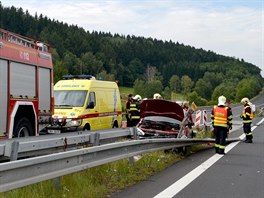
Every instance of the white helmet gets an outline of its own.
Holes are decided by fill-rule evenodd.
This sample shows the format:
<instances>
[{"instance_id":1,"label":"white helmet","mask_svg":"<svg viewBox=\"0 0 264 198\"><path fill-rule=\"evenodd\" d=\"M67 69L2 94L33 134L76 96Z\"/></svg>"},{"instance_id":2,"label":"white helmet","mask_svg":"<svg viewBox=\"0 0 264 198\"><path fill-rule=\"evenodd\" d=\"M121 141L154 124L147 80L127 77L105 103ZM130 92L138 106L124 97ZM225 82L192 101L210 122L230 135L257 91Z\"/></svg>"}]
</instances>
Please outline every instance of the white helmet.
<instances>
[{"instance_id":1,"label":"white helmet","mask_svg":"<svg viewBox=\"0 0 264 198\"><path fill-rule=\"evenodd\" d=\"M222 97L221 95L218 99L218 105L225 105L226 101L226 97L222 95Z\"/></svg>"},{"instance_id":2,"label":"white helmet","mask_svg":"<svg viewBox=\"0 0 264 198\"><path fill-rule=\"evenodd\" d=\"M187 107L189 107L189 101L184 101L182 104L182 106Z\"/></svg>"},{"instance_id":3,"label":"white helmet","mask_svg":"<svg viewBox=\"0 0 264 198\"><path fill-rule=\"evenodd\" d=\"M242 98L241 103L244 104L248 104L249 103L249 99L245 97L246 98Z\"/></svg>"},{"instance_id":4,"label":"white helmet","mask_svg":"<svg viewBox=\"0 0 264 198\"><path fill-rule=\"evenodd\" d=\"M139 95L137 95L132 98L135 100L141 101L142 99L143 98Z\"/></svg>"},{"instance_id":5,"label":"white helmet","mask_svg":"<svg viewBox=\"0 0 264 198\"><path fill-rule=\"evenodd\" d=\"M155 93L153 96L153 99L162 99L162 97L159 93Z\"/></svg>"}]
</instances>

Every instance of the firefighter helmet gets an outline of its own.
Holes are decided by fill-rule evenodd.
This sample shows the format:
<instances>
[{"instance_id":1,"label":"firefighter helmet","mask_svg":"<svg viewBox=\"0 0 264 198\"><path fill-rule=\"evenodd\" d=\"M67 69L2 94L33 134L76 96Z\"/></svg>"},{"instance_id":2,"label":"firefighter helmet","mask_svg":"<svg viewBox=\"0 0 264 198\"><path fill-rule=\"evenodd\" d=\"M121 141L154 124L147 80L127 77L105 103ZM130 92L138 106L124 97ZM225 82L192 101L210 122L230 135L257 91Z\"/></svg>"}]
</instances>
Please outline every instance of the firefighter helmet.
<instances>
[{"instance_id":1,"label":"firefighter helmet","mask_svg":"<svg viewBox=\"0 0 264 198\"><path fill-rule=\"evenodd\" d=\"M226 101L226 97L222 95L222 97L221 95L218 99L218 105L225 105Z\"/></svg>"},{"instance_id":2,"label":"firefighter helmet","mask_svg":"<svg viewBox=\"0 0 264 198\"><path fill-rule=\"evenodd\" d=\"M249 103L249 99L245 97L246 98L242 98L241 103L244 104L248 104Z\"/></svg>"},{"instance_id":3,"label":"firefighter helmet","mask_svg":"<svg viewBox=\"0 0 264 198\"><path fill-rule=\"evenodd\" d=\"M153 96L153 99L162 99L162 97L159 93L155 93Z\"/></svg>"},{"instance_id":4,"label":"firefighter helmet","mask_svg":"<svg viewBox=\"0 0 264 198\"><path fill-rule=\"evenodd\" d=\"M188 101L184 101L182 104L183 107L189 107L189 102Z\"/></svg>"},{"instance_id":5,"label":"firefighter helmet","mask_svg":"<svg viewBox=\"0 0 264 198\"><path fill-rule=\"evenodd\" d=\"M141 101L142 99L143 98L139 95L137 95L132 98L135 100Z\"/></svg>"}]
</instances>

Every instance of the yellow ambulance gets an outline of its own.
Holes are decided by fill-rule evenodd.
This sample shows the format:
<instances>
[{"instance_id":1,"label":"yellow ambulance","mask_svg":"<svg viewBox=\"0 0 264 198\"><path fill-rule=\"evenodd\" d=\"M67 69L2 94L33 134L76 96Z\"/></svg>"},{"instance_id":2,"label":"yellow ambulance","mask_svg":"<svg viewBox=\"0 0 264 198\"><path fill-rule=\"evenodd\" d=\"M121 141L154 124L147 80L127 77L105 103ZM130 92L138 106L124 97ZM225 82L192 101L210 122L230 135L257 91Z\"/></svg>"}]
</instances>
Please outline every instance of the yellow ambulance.
<instances>
[{"instance_id":1,"label":"yellow ambulance","mask_svg":"<svg viewBox=\"0 0 264 198\"><path fill-rule=\"evenodd\" d=\"M54 98L55 106L53 118L53 124L47 128L49 133L57 133L80 130L98 130L119 127L121 126L122 118L122 110L119 89L116 82L97 80L92 75L81 75L75 76L69 75L71 76L64 76L63 80L57 82L54 87Z\"/></svg>"}]
</instances>

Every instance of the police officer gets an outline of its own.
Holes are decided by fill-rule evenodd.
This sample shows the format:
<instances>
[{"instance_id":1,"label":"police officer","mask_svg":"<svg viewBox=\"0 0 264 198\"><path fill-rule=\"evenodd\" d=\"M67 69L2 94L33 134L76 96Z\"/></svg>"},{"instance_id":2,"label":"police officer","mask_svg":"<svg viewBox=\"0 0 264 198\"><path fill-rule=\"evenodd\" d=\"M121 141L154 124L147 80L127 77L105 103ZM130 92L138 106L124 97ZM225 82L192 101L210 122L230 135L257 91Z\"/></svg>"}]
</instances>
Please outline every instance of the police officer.
<instances>
[{"instance_id":1,"label":"police officer","mask_svg":"<svg viewBox=\"0 0 264 198\"><path fill-rule=\"evenodd\" d=\"M244 142L247 143L253 143L252 138L253 140L253 135L251 131L251 125L253 117L253 112L251 107L249 103L250 103L248 97L247 99L246 97L242 99L241 102L244 106L243 112L240 117L243 119L243 128L246 138Z\"/></svg>"},{"instance_id":2,"label":"police officer","mask_svg":"<svg viewBox=\"0 0 264 198\"><path fill-rule=\"evenodd\" d=\"M129 126L136 126L140 120L140 102L142 99L140 95L137 95L133 97L133 100L131 104L130 103L130 107L129 112L131 125Z\"/></svg>"},{"instance_id":3,"label":"police officer","mask_svg":"<svg viewBox=\"0 0 264 198\"><path fill-rule=\"evenodd\" d=\"M225 150L226 139L228 130L232 128L232 120L233 118L232 113L229 108L225 105L226 101L226 99L224 96L220 96L218 99L218 105L216 106L217 105L214 106L211 114L211 118L215 133L216 137L215 142L215 152L219 154L225 154L224 150Z\"/></svg>"}]
</instances>

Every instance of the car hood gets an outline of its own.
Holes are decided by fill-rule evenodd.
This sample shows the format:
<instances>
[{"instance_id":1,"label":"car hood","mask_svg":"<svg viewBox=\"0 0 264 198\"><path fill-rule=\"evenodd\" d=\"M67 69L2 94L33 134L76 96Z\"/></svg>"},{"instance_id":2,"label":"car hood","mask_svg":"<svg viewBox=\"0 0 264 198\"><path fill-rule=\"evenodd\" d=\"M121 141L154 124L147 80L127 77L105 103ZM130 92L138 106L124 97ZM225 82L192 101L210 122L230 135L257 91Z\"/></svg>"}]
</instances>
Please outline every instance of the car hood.
<instances>
[{"instance_id":1,"label":"car hood","mask_svg":"<svg viewBox=\"0 0 264 198\"><path fill-rule=\"evenodd\" d=\"M143 118L149 116L163 116L168 117L182 121L184 117L184 113L182 107L176 103L174 102L158 99L146 99L148 100L143 100L140 106L140 117Z\"/></svg>"}]
</instances>

